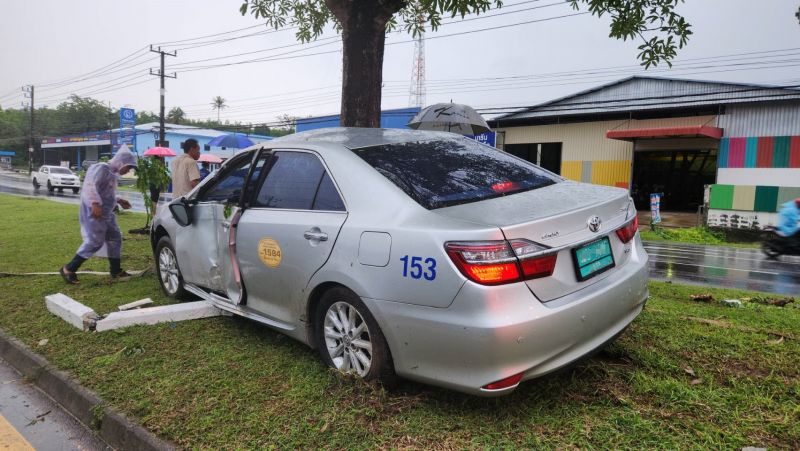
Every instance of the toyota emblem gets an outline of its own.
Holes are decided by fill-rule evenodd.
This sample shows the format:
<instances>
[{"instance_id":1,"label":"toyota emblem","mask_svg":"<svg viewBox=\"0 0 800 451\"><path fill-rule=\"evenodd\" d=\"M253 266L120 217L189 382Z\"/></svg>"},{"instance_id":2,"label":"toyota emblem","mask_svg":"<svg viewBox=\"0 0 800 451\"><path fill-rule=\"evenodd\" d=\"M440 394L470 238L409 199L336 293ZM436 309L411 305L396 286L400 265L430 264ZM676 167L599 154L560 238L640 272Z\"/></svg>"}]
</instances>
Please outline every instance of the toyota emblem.
<instances>
[{"instance_id":1,"label":"toyota emblem","mask_svg":"<svg viewBox=\"0 0 800 451\"><path fill-rule=\"evenodd\" d=\"M600 230L602 222L599 216L593 216L589 218L588 223L589 230L592 232L597 232Z\"/></svg>"}]
</instances>

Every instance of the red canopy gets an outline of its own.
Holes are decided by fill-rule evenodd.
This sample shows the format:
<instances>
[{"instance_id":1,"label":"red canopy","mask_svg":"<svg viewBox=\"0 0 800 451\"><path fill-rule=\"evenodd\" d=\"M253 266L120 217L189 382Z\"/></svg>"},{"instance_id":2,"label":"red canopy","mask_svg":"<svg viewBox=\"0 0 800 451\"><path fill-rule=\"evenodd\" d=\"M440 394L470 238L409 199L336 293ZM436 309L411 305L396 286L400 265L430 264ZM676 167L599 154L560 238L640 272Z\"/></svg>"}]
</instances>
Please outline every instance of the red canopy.
<instances>
[{"instance_id":1,"label":"red canopy","mask_svg":"<svg viewBox=\"0 0 800 451\"><path fill-rule=\"evenodd\" d=\"M707 126L686 126L682 127L646 128L637 129L617 130L608 130L605 136L610 139L626 140L643 139L688 137L703 137L717 139L721 139L723 135L723 128Z\"/></svg>"}]
</instances>

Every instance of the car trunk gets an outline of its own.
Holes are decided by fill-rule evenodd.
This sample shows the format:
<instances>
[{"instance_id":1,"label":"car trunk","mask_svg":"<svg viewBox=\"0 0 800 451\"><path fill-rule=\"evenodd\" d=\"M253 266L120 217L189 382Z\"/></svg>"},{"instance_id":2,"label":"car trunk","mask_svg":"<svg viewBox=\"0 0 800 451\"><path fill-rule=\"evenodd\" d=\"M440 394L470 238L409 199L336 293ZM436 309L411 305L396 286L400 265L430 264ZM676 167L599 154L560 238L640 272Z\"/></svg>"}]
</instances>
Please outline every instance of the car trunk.
<instances>
[{"instance_id":1,"label":"car trunk","mask_svg":"<svg viewBox=\"0 0 800 451\"><path fill-rule=\"evenodd\" d=\"M560 248L555 269L552 276L526 281L527 286L540 301L547 302L581 289L608 277L628 262L631 242L624 244L614 232L636 215L626 190L612 187L571 182L562 182L553 185L507 196L466 204L433 210L438 214L479 224L499 227L507 239L526 239L553 248ZM582 281L576 272L576 265L573 258L573 249L607 236L614 260L614 267ZM589 219L597 215L601 221L600 229L594 233L589 227Z\"/></svg>"}]
</instances>

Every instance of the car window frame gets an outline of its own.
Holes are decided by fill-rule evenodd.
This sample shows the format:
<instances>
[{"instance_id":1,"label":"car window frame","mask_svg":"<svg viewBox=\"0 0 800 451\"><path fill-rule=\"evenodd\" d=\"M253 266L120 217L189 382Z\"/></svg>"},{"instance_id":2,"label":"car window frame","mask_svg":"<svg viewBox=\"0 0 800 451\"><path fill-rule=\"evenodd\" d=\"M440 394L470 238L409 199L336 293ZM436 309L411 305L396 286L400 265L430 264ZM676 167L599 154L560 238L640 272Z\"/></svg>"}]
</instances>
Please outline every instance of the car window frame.
<instances>
[{"instance_id":1,"label":"car window frame","mask_svg":"<svg viewBox=\"0 0 800 451\"><path fill-rule=\"evenodd\" d=\"M251 195L249 209L292 212L340 213L347 214L349 210L346 200L328 165L319 153L309 149L295 148L273 148L269 151L273 156L279 152L307 153L313 155L321 163L324 170L330 179L341 201L344 208L343 210L328 210L302 209L293 209L258 206L252 205L255 199L273 168L275 160L270 161L266 171L262 171L256 186ZM312 203L312 208L319 192L319 187L323 178L320 178Z\"/></svg>"},{"instance_id":2,"label":"car window frame","mask_svg":"<svg viewBox=\"0 0 800 451\"><path fill-rule=\"evenodd\" d=\"M190 199L196 203L210 204L211 203L224 203L224 201L218 200L209 200L201 198L204 196L221 182L225 178L233 172L231 168L238 164L239 160L247 161L247 155L250 154L250 158L249 162L250 166L246 180L242 190L242 194L244 194L246 185L252 172L252 165L255 160L253 155L258 155L259 151L248 151L234 156L230 159L226 161L222 168L215 172L214 178L204 185ZM241 195L239 201L241 204Z\"/></svg>"}]
</instances>

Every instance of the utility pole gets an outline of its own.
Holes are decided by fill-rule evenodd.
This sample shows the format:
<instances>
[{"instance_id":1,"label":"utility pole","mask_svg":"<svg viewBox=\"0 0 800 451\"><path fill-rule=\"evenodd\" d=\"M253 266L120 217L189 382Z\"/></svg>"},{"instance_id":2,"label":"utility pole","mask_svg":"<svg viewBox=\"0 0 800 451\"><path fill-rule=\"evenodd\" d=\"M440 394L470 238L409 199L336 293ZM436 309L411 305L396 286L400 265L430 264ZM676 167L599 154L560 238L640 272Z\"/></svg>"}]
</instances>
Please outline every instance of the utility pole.
<instances>
[{"instance_id":1,"label":"utility pole","mask_svg":"<svg viewBox=\"0 0 800 451\"><path fill-rule=\"evenodd\" d=\"M156 143L157 146L167 147L165 137L165 78L177 79L177 74L167 75L165 73L165 56L177 57L177 52L175 51L171 53L163 51L160 46L156 49L151 45L149 51L160 54L160 71L155 72L150 68L150 75L156 75L160 77L160 117L159 121L160 125L159 130L159 142Z\"/></svg>"},{"instance_id":2,"label":"utility pole","mask_svg":"<svg viewBox=\"0 0 800 451\"><path fill-rule=\"evenodd\" d=\"M35 107L34 101L35 101L34 95L35 93L34 85L29 85L21 89L25 92L25 97L30 99L30 130L28 154L29 172L29 176L32 171L32 162L35 145L34 131ZM43 163L44 165L44 158Z\"/></svg>"}]
</instances>

